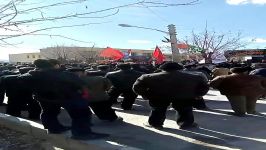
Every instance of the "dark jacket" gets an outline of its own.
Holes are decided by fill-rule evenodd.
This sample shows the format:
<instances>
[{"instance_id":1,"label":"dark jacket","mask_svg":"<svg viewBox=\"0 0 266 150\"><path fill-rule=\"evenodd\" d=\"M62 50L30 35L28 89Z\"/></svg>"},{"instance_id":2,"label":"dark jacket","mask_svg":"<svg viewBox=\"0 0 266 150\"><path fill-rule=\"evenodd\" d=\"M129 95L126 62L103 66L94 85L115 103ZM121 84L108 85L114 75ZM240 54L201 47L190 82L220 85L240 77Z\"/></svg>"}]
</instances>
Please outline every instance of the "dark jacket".
<instances>
[{"instance_id":1,"label":"dark jacket","mask_svg":"<svg viewBox=\"0 0 266 150\"><path fill-rule=\"evenodd\" d=\"M106 78L108 78L111 82L113 87L118 89L122 91L131 91L132 89L132 87L138 77L139 78L142 74L143 73L130 69L126 70L120 70L112 72L110 72L106 74Z\"/></svg>"},{"instance_id":2,"label":"dark jacket","mask_svg":"<svg viewBox=\"0 0 266 150\"><path fill-rule=\"evenodd\" d=\"M253 75L252 75L232 74L231 75L219 76L215 78L210 82L210 86L214 88L219 90L223 95L227 95L246 96L254 96L256 97L262 95L266 93L266 78Z\"/></svg>"},{"instance_id":3,"label":"dark jacket","mask_svg":"<svg viewBox=\"0 0 266 150\"><path fill-rule=\"evenodd\" d=\"M256 75L264 77L266 77L266 68L259 68L261 69L256 69L250 72L250 75Z\"/></svg>"},{"instance_id":4,"label":"dark jacket","mask_svg":"<svg viewBox=\"0 0 266 150\"><path fill-rule=\"evenodd\" d=\"M5 93L8 98L25 99L32 99L32 92L30 88L28 86L24 81L20 79L20 75L9 75L1 77L0 90L1 95L1 99L0 101L2 101Z\"/></svg>"},{"instance_id":5,"label":"dark jacket","mask_svg":"<svg viewBox=\"0 0 266 150\"><path fill-rule=\"evenodd\" d=\"M98 76L84 76L86 77L82 77L82 79L85 83L87 88L88 88L89 94L89 101L91 102L95 102L104 101L109 99L107 92L110 88L112 85L110 81L106 78Z\"/></svg>"},{"instance_id":6,"label":"dark jacket","mask_svg":"<svg viewBox=\"0 0 266 150\"><path fill-rule=\"evenodd\" d=\"M164 98L177 99L193 99L196 97L205 95L208 91L208 85L205 79L201 76L183 72L179 71L173 71L169 72L163 71L162 72L143 75L139 78L137 80L134 84L133 86L133 90L138 94L143 96L149 99L155 99L159 98L160 99Z\"/></svg>"},{"instance_id":7,"label":"dark jacket","mask_svg":"<svg viewBox=\"0 0 266 150\"><path fill-rule=\"evenodd\" d=\"M85 83L77 76L74 74L55 69L51 69L49 70L37 70L31 71L27 74L21 76L22 79L30 85L34 93L34 94L39 101L47 101L60 102L65 101L69 99L71 99L78 95L82 94L83 87L85 87Z\"/></svg>"}]
</instances>

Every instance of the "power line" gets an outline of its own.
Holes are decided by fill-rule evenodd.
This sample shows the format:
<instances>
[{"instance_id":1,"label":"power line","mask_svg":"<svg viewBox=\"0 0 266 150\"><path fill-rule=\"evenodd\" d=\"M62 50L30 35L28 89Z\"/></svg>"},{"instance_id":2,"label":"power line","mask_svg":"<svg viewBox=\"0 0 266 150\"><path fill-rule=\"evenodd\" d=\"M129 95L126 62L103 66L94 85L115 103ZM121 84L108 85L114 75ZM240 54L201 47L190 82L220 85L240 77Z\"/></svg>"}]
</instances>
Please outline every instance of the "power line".
<instances>
[{"instance_id":1,"label":"power line","mask_svg":"<svg viewBox=\"0 0 266 150\"><path fill-rule=\"evenodd\" d=\"M152 14L157 17L162 21L163 21L168 24L170 24L170 21L158 14L149 7L144 5L147 10Z\"/></svg>"}]
</instances>

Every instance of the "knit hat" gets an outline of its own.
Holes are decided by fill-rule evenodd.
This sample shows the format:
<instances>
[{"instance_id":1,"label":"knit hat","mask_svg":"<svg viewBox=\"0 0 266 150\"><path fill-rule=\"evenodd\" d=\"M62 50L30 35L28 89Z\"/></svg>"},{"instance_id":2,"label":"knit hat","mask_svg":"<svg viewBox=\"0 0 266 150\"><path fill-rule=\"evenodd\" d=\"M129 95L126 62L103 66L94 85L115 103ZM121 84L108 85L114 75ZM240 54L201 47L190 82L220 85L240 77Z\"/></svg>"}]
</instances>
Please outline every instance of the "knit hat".
<instances>
[{"instance_id":1,"label":"knit hat","mask_svg":"<svg viewBox=\"0 0 266 150\"><path fill-rule=\"evenodd\" d=\"M182 70L183 68L183 66L175 62L167 62L165 63L158 68L165 71L171 71Z\"/></svg>"},{"instance_id":2,"label":"knit hat","mask_svg":"<svg viewBox=\"0 0 266 150\"><path fill-rule=\"evenodd\" d=\"M55 66L56 65L60 65L60 61L59 61L55 59L49 59L48 61L51 65Z\"/></svg>"},{"instance_id":3,"label":"knit hat","mask_svg":"<svg viewBox=\"0 0 266 150\"><path fill-rule=\"evenodd\" d=\"M42 69L46 69L54 67L51 65L52 64L48 62L50 61L43 59L38 59L33 62L33 63L37 68Z\"/></svg>"},{"instance_id":4,"label":"knit hat","mask_svg":"<svg viewBox=\"0 0 266 150\"><path fill-rule=\"evenodd\" d=\"M31 70L34 70L36 68L32 67L21 67L20 69L19 67L19 72L22 74L26 73Z\"/></svg>"},{"instance_id":5,"label":"knit hat","mask_svg":"<svg viewBox=\"0 0 266 150\"><path fill-rule=\"evenodd\" d=\"M96 67L98 68L96 69L103 70L108 70L110 68L109 65L100 65Z\"/></svg>"},{"instance_id":6,"label":"knit hat","mask_svg":"<svg viewBox=\"0 0 266 150\"><path fill-rule=\"evenodd\" d=\"M84 72L85 70L85 69L78 67L74 67L66 69L67 71L72 72Z\"/></svg>"},{"instance_id":7,"label":"knit hat","mask_svg":"<svg viewBox=\"0 0 266 150\"><path fill-rule=\"evenodd\" d=\"M231 68L230 71L233 73L243 73L251 70L250 69L249 67L233 67L235 68Z\"/></svg>"},{"instance_id":8,"label":"knit hat","mask_svg":"<svg viewBox=\"0 0 266 150\"><path fill-rule=\"evenodd\" d=\"M131 65L129 64L118 64L117 67L118 68L122 70L127 70L131 69Z\"/></svg>"}]
</instances>

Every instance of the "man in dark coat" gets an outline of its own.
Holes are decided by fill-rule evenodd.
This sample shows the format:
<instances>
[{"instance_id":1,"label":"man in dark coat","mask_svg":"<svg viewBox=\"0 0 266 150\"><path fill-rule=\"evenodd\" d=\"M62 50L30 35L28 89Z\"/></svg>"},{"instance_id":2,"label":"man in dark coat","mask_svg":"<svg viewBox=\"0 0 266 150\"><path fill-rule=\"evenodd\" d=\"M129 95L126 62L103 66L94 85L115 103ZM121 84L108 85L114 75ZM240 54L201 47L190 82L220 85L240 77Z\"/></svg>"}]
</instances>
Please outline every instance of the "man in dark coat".
<instances>
[{"instance_id":1,"label":"man in dark coat","mask_svg":"<svg viewBox=\"0 0 266 150\"><path fill-rule=\"evenodd\" d=\"M122 109L127 110L131 110L136 98L137 98L137 94L134 93L132 89L132 87L137 78L141 76L143 74L139 72L132 69L131 68L130 64L119 64L118 66L117 64L118 71L110 72L106 74L106 78L107 78L112 82L112 86L110 90L109 91L110 101L113 103L117 102L118 97L122 94L124 98L121 105Z\"/></svg>"},{"instance_id":2,"label":"man in dark coat","mask_svg":"<svg viewBox=\"0 0 266 150\"><path fill-rule=\"evenodd\" d=\"M189 73L182 72L183 66L173 62L169 62L164 64L159 68L164 71L161 72L143 75L133 84L133 89L136 93L149 100L149 103L152 109L148 122L149 125L156 128L162 128L166 115L167 107L171 104L174 109L179 113L179 117L177 120L177 124L180 125L180 128L185 129L197 126L194 122L194 118L192 110L192 103L195 98L201 96L205 95L208 91L208 85L206 81L200 76Z\"/></svg>"},{"instance_id":3,"label":"man in dark coat","mask_svg":"<svg viewBox=\"0 0 266 150\"><path fill-rule=\"evenodd\" d=\"M51 133L58 134L70 129L64 126L58 121L57 117L60 112L62 106L69 114L72 120L72 125L71 129L72 133L72 138L77 139L92 139L106 137L106 134L100 134L92 132L90 128L91 124L91 112L88 106L87 93L84 87L84 82L77 76L71 73L68 73L56 68L59 68L55 61L50 62L47 60L38 59L34 63L38 69L37 69L22 77L25 81L27 80L28 84L32 87L34 94L36 98L40 103L42 109L41 120L45 128Z\"/></svg>"},{"instance_id":4,"label":"man in dark coat","mask_svg":"<svg viewBox=\"0 0 266 150\"><path fill-rule=\"evenodd\" d=\"M189 73L190 73L201 76L205 81L206 82L208 82L210 78L209 76L208 78L208 73L205 71L203 71L208 68L203 67L206 68L204 70L200 70L202 67L198 67L195 65L186 66L189 68L184 69L184 72ZM193 102L193 107L200 110L204 110L208 109L203 98L204 97L197 97ZM196 67L193 67L194 66Z\"/></svg>"},{"instance_id":5,"label":"man in dark coat","mask_svg":"<svg viewBox=\"0 0 266 150\"><path fill-rule=\"evenodd\" d=\"M89 93L89 105L93 111L94 113L99 119L108 121L113 122L113 121L122 120L122 118L117 116L114 110L111 106L109 102L109 97L107 92L110 88L111 86L111 82L106 78L99 76L91 76L86 74L84 69L80 68L70 68L66 70L73 73L75 73L77 75L84 81Z\"/></svg>"},{"instance_id":6,"label":"man in dark coat","mask_svg":"<svg viewBox=\"0 0 266 150\"><path fill-rule=\"evenodd\" d=\"M16 75L9 75L1 77L1 95L2 93L1 98L3 98L5 93L8 98L8 101L6 113L13 116L20 117L21 113L26 107L29 113L29 119L35 120L39 120L40 118L41 109L38 102L32 98L32 91L28 86L20 77L22 74L26 73L30 70L31 70L35 69L31 67L24 67L19 69L20 74Z\"/></svg>"}]
</instances>

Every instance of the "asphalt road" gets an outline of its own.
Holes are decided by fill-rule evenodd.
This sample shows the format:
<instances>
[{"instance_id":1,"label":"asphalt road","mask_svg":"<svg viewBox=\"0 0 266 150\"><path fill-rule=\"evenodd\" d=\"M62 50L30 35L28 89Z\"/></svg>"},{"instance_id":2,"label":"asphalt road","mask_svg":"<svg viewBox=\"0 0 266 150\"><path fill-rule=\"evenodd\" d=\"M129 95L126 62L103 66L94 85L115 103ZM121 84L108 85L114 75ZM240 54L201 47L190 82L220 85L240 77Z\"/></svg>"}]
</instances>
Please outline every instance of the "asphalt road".
<instances>
[{"instance_id":1,"label":"asphalt road","mask_svg":"<svg viewBox=\"0 0 266 150\"><path fill-rule=\"evenodd\" d=\"M195 120L199 124L199 128L190 130L180 130L175 122L176 118L176 112L170 108L169 108L163 130L159 130L143 126L143 123L147 121L150 109L147 102L141 99L137 99L132 111L125 111L120 109L119 105L114 106L118 115L124 118L124 122L119 122L111 123L99 120L94 115L93 122L94 126L92 128L94 131L108 133L111 135L106 141L114 142L120 144L147 150L185 150L189 149L194 150L216 149L229 150L266 150L266 132L265 128L266 122L266 101L258 101L257 110L264 115L248 115L245 117L238 117L231 114L232 111L229 103L225 97L220 95L218 91L210 91L205 97L206 103L210 110L206 111L194 110ZM67 114L63 111L60 116L60 120L65 124L70 124L70 120Z\"/></svg>"}]
</instances>

